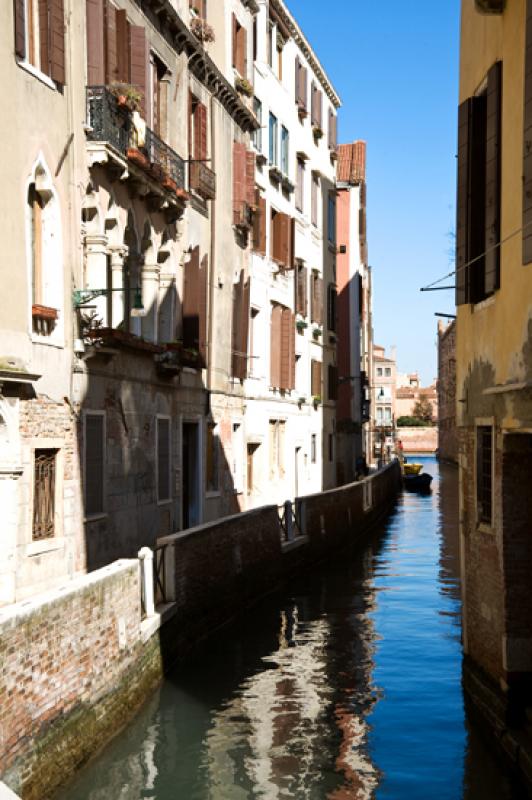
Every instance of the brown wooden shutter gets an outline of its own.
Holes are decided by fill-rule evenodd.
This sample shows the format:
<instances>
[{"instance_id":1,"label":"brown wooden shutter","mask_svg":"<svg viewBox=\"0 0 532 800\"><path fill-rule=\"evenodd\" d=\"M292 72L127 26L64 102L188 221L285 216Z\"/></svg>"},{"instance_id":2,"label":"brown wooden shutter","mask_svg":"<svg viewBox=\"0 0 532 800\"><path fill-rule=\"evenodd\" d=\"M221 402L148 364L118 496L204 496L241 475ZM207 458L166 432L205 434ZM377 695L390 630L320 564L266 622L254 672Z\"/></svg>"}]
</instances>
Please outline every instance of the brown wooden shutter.
<instances>
[{"instance_id":1,"label":"brown wooden shutter","mask_svg":"<svg viewBox=\"0 0 532 800\"><path fill-rule=\"evenodd\" d=\"M191 348L199 350L199 247L195 247L190 255L189 261L185 264L184 271L184 286L182 312L183 314L183 345L187 348Z\"/></svg>"},{"instance_id":2,"label":"brown wooden shutter","mask_svg":"<svg viewBox=\"0 0 532 800\"><path fill-rule=\"evenodd\" d=\"M488 72L487 103L486 156L486 198L485 221L485 284L484 289L486 294L490 294L500 287L500 247L496 246L500 243L501 182L501 110L502 88L502 62L496 62Z\"/></svg>"},{"instance_id":3,"label":"brown wooden shutter","mask_svg":"<svg viewBox=\"0 0 532 800\"><path fill-rule=\"evenodd\" d=\"M276 304L272 305L271 326L270 355L270 382L272 387L279 388L281 384L281 360L280 356L281 350L281 329L282 307Z\"/></svg>"},{"instance_id":4,"label":"brown wooden shutter","mask_svg":"<svg viewBox=\"0 0 532 800\"><path fill-rule=\"evenodd\" d=\"M196 101L196 105L194 111L194 139L193 154L195 160L205 160L207 157L207 111L206 106Z\"/></svg>"},{"instance_id":5,"label":"brown wooden shutter","mask_svg":"<svg viewBox=\"0 0 532 800\"><path fill-rule=\"evenodd\" d=\"M207 328L207 307L208 285L208 256L206 253L201 260L198 277L198 351L200 355L202 366L206 366L208 357Z\"/></svg>"},{"instance_id":6,"label":"brown wooden shutter","mask_svg":"<svg viewBox=\"0 0 532 800\"><path fill-rule=\"evenodd\" d=\"M281 363L280 388L286 390L291 389L291 374L292 370L291 361L293 357L293 343L290 342L294 335L294 329L291 309L286 308L282 308L281 317L281 346L280 357Z\"/></svg>"},{"instance_id":7,"label":"brown wooden shutter","mask_svg":"<svg viewBox=\"0 0 532 800\"><path fill-rule=\"evenodd\" d=\"M313 397L320 396L321 398L321 372L322 366L320 362L313 360L311 362L311 393Z\"/></svg>"},{"instance_id":8,"label":"brown wooden shutter","mask_svg":"<svg viewBox=\"0 0 532 800\"><path fill-rule=\"evenodd\" d=\"M232 290L232 318L231 341L231 373L233 377L238 377L240 366L240 359L239 355L240 351L239 332L239 328L241 316L242 298L242 288L243 274L241 270L239 282L233 285Z\"/></svg>"},{"instance_id":9,"label":"brown wooden shutter","mask_svg":"<svg viewBox=\"0 0 532 800\"><path fill-rule=\"evenodd\" d=\"M523 246L523 263L528 264L532 262L532 0L527 0L526 12L527 16L526 23L525 65L524 110L524 138L523 161L523 216L522 220L523 228L522 240Z\"/></svg>"},{"instance_id":10,"label":"brown wooden shutter","mask_svg":"<svg viewBox=\"0 0 532 800\"><path fill-rule=\"evenodd\" d=\"M255 211L253 219L253 247L254 251L264 255L266 254L266 200L260 196L260 192L257 188L255 196Z\"/></svg>"},{"instance_id":11,"label":"brown wooden shutter","mask_svg":"<svg viewBox=\"0 0 532 800\"><path fill-rule=\"evenodd\" d=\"M117 40L117 11L110 1L106 0L105 5L105 83L110 84L118 79L118 63Z\"/></svg>"},{"instance_id":12,"label":"brown wooden shutter","mask_svg":"<svg viewBox=\"0 0 532 800\"><path fill-rule=\"evenodd\" d=\"M300 81L300 77L301 63L299 57L296 56L295 63L295 102L299 107L301 99L300 90L301 86Z\"/></svg>"},{"instance_id":13,"label":"brown wooden shutter","mask_svg":"<svg viewBox=\"0 0 532 800\"><path fill-rule=\"evenodd\" d=\"M15 52L18 57L22 59L26 58L26 41L25 8L25 0L14 0L14 23L15 45Z\"/></svg>"},{"instance_id":14,"label":"brown wooden shutter","mask_svg":"<svg viewBox=\"0 0 532 800\"><path fill-rule=\"evenodd\" d=\"M237 68L238 60L237 54L238 44L238 38L237 34L238 28L238 24L237 19L235 13L232 13L232 64L233 68Z\"/></svg>"},{"instance_id":15,"label":"brown wooden shutter","mask_svg":"<svg viewBox=\"0 0 532 800\"><path fill-rule=\"evenodd\" d=\"M317 89L317 123L321 130L323 119L323 96L321 91Z\"/></svg>"},{"instance_id":16,"label":"brown wooden shutter","mask_svg":"<svg viewBox=\"0 0 532 800\"><path fill-rule=\"evenodd\" d=\"M50 54L50 30L49 7L49 0L39 0L38 4L39 18L39 37L40 59L40 70L47 75L51 75Z\"/></svg>"},{"instance_id":17,"label":"brown wooden shutter","mask_svg":"<svg viewBox=\"0 0 532 800\"><path fill-rule=\"evenodd\" d=\"M278 211L272 218L271 234L272 240L272 254L271 256L273 260L280 264L282 263L283 251L283 242L282 238L283 226L283 215Z\"/></svg>"},{"instance_id":18,"label":"brown wooden shutter","mask_svg":"<svg viewBox=\"0 0 532 800\"><path fill-rule=\"evenodd\" d=\"M456 306L469 302L469 270L465 266L468 260L468 237L469 149L472 101L469 99L460 105L458 112L457 204L456 241Z\"/></svg>"},{"instance_id":19,"label":"brown wooden shutter","mask_svg":"<svg viewBox=\"0 0 532 800\"><path fill-rule=\"evenodd\" d=\"M303 109L307 110L308 106L308 72L306 67L301 67L300 72L300 79L301 83L300 90L301 104Z\"/></svg>"},{"instance_id":20,"label":"brown wooden shutter","mask_svg":"<svg viewBox=\"0 0 532 800\"><path fill-rule=\"evenodd\" d=\"M130 83L130 27L125 10L119 9L116 13L117 57L117 80L121 82Z\"/></svg>"},{"instance_id":21,"label":"brown wooden shutter","mask_svg":"<svg viewBox=\"0 0 532 800\"><path fill-rule=\"evenodd\" d=\"M291 329L290 338L290 365L289 363L290 372L289 376L290 380L289 388L294 391L295 387L296 359L296 354L295 350L296 340L295 313L291 313L290 331Z\"/></svg>"},{"instance_id":22,"label":"brown wooden shutter","mask_svg":"<svg viewBox=\"0 0 532 800\"><path fill-rule=\"evenodd\" d=\"M233 212L234 224L237 225L242 221L243 204L245 200L246 184L246 147L244 143L234 142L233 145Z\"/></svg>"},{"instance_id":23,"label":"brown wooden shutter","mask_svg":"<svg viewBox=\"0 0 532 800\"><path fill-rule=\"evenodd\" d=\"M246 202L251 208L255 208L255 153L252 151L246 151L246 176L245 178Z\"/></svg>"},{"instance_id":24,"label":"brown wooden shutter","mask_svg":"<svg viewBox=\"0 0 532 800\"><path fill-rule=\"evenodd\" d=\"M239 33L240 45L240 64L239 71L244 78L247 78L247 30L243 27L241 27Z\"/></svg>"},{"instance_id":25,"label":"brown wooden shutter","mask_svg":"<svg viewBox=\"0 0 532 800\"><path fill-rule=\"evenodd\" d=\"M305 317L307 316L307 277L308 271L306 267L302 265L297 267L296 288L296 312Z\"/></svg>"},{"instance_id":26,"label":"brown wooden shutter","mask_svg":"<svg viewBox=\"0 0 532 800\"><path fill-rule=\"evenodd\" d=\"M148 56L145 27L130 25L129 29L130 35L130 82L138 89L141 94L141 113L145 118L147 107L147 78Z\"/></svg>"},{"instance_id":27,"label":"brown wooden shutter","mask_svg":"<svg viewBox=\"0 0 532 800\"><path fill-rule=\"evenodd\" d=\"M315 321L320 324L323 322L323 282L322 278L318 277L315 282Z\"/></svg>"},{"instance_id":28,"label":"brown wooden shutter","mask_svg":"<svg viewBox=\"0 0 532 800\"><path fill-rule=\"evenodd\" d=\"M89 86L101 85L105 83L104 65L105 61L104 52L104 5L103 0L86 0L87 49L87 81Z\"/></svg>"},{"instance_id":29,"label":"brown wooden shutter","mask_svg":"<svg viewBox=\"0 0 532 800\"><path fill-rule=\"evenodd\" d=\"M290 217L279 212L276 217L278 236L278 259L279 263L282 267L287 268L289 264L290 236Z\"/></svg>"},{"instance_id":30,"label":"brown wooden shutter","mask_svg":"<svg viewBox=\"0 0 532 800\"><path fill-rule=\"evenodd\" d=\"M290 218L290 239L289 262L289 267L294 269L295 263L295 218Z\"/></svg>"},{"instance_id":31,"label":"brown wooden shutter","mask_svg":"<svg viewBox=\"0 0 532 800\"><path fill-rule=\"evenodd\" d=\"M50 75L53 80L62 85L66 84L65 55L65 22L63 0L49 0L49 43Z\"/></svg>"}]
</instances>

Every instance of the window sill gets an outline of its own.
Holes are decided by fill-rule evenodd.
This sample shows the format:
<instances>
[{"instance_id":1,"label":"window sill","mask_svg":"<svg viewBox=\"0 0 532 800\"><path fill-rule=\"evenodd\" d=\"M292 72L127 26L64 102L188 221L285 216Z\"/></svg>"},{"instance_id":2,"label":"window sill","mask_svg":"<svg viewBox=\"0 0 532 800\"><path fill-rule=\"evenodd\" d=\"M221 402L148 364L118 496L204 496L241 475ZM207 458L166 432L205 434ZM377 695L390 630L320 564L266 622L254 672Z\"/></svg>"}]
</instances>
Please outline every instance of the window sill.
<instances>
[{"instance_id":1,"label":"window sill","mask_svg":"<svg viewBox=\"0 0 532 800\"><path fill-rule=\"evenodd\" d=\"M495 296L494 294L475 304L472 304L472 309L473 313L477 313L482 311L491 306L495 303Z\"/></svg>"},{"instance_id":2,"label":"window sill","mask_svg":"<svg viewBox=\"0 0 532 800\"><path fill-rule=\"evenodd\" d=\"M29 62L24 60L17 59L17 63L19 67L37 79L49 88L55 91L57 90L57 85L51 78Z\"/></svg>"},{"instance_id":3,"label":"window sill","mask_svg":"<svg viewBox=\"0 0 532 800\"><path fill-rule=\"evenodd\" d=\"M25 556L30 557L35 557L47 553L57 551L64 548L65 541L64 537L57 538L51 537L47 539L33 541L25 547Z\"/></svg>"},{"instance_id":4,"label":"window sill","mask_svg":"<svg viewBox=\"0 0 532 800\"><path fill-rule=\"evenodd\" d=\"M484 533L493 535L495 534L495 530L493 526L486 524L488 523L479 522L478 524L477 522L476 530L480 533Z\"/></svg>"}]
</instances>

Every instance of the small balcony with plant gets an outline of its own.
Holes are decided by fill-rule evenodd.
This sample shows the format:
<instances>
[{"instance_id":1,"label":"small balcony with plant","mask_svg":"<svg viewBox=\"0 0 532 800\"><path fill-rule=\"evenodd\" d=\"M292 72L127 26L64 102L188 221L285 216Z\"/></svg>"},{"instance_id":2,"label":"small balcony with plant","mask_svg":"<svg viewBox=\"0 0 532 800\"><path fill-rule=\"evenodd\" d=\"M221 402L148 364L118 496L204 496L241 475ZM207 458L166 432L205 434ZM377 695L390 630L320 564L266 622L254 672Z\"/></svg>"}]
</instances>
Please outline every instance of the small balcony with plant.
<instances>
[{"instance_id":1,"label":"small balcony with plant","mask_svg":"<svg viewBox=\"0 0 532 800\"><path fill-rule=\"evenodd\" d=\"M104 165L117 177L144 184L147 191L142 192L155 200L159 196L161 206L176 208L183 205L189 197L185 187L185 162L177 153L146 125L139 112L141 97L137 89L127 84L115 84L108 86L92 86L87 88L87 122L86 129L89 166Z\"/></svg>"}]
</instances>

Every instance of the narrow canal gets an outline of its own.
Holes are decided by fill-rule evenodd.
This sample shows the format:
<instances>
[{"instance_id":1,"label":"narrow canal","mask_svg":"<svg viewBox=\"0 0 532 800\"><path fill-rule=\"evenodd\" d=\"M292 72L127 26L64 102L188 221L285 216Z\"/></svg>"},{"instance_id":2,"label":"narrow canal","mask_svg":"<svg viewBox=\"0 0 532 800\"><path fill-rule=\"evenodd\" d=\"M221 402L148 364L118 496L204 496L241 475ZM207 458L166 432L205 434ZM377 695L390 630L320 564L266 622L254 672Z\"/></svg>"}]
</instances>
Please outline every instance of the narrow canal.
<instances>
[{"instance_id":1,"label":"narrow canal","mask_svg":"<svg viewBox=\"0 0 532 800\"><path fill-rule=\"evenodd\" d=\"M364 550L341 555L296 582L287 594L275 596L205 644L190 663L171 674L132 725L75 779L60 796L65 800L230 800L294 798L298 800L364 800L386 798L394 800L514 800L520 796L465 715L461 687L460 605L456 470L426 458L426 470L435 475L431 495L404 494L387 524L371 538Z\"/></svg>"}]
</instances>

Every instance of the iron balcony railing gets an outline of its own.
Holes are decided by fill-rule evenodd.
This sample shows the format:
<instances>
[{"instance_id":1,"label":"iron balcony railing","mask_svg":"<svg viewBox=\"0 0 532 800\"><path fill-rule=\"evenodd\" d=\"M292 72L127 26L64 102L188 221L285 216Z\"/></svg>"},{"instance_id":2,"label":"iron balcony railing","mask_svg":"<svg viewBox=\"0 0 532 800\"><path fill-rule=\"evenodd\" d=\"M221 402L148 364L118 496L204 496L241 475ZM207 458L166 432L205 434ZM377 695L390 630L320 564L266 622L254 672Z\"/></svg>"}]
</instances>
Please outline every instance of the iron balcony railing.
<instances>
[{"instance_id":1,"label":"iron balcony railing","mask_svg":"<svg viewBox=\"0 0 532 800\"><path fill-rule=\"evenodd\" d=\"M122 106L106 86L89 86L87 90L87 136L90 141L105 142L126 158L141 167L166 188L185 189L185 162L181 157L148 127L142 131L134 125L131 111L126 107Z\"/></svg>"}]
</instances>

